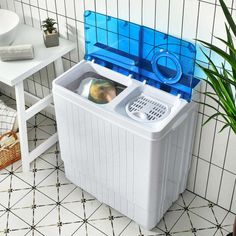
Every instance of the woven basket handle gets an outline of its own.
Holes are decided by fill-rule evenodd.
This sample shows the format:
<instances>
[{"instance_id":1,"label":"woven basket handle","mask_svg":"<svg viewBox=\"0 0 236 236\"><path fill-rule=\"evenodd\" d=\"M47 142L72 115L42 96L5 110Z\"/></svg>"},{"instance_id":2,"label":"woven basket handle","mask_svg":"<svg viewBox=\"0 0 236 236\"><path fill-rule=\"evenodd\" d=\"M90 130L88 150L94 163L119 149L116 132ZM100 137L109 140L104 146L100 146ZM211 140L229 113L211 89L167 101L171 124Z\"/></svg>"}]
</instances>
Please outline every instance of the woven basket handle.
<instances>
[{"instance_id":1,"label":"woven basket handle","mask_svg":"<svg viewBox=\"0 0 236 236\"><path fill-rule=\"evenodd\" d=\"M1 136L0 137L0 142L3 138L3 137L12 135L16 141L18 138L15 132L11 131L9 132L8 132L4 134Z\"/></svg>"}]
</instances>

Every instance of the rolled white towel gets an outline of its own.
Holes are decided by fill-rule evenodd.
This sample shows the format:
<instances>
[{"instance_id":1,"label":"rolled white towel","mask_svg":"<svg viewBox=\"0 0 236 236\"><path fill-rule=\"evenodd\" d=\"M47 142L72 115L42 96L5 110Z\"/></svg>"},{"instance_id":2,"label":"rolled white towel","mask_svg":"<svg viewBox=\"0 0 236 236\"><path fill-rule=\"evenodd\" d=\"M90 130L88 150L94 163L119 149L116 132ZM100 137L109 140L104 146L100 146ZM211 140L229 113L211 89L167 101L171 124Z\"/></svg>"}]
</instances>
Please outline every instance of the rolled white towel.
<instances>
[{"instance_id":1,"label":"rolled white towel","mask_svg":"<svg viewBox=\"0 0 236 236\"><path fill-rule=\"evenodd\" d=\"M0 57L2 61L7 61L22 60L33 59L34 57L34 49L32 45L30 45L26 44L28 45L24 45L6 46L0 47Z\"/></svg>"}]
</instances>

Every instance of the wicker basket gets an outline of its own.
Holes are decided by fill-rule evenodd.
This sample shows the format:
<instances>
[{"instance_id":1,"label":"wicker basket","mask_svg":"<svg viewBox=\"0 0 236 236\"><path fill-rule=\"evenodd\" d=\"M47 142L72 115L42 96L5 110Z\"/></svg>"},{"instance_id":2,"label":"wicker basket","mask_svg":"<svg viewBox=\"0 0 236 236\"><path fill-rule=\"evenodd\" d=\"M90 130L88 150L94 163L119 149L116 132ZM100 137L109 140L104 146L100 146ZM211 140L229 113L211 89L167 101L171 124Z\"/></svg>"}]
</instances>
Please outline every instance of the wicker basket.
<instances>
[{"instance_id":1,"label":"wicker basket","mask_svg":"<svg viewBox=\"0 0 236 236\"><path fill-rule=\"evenodd\" d=\"M20 150L20 143L18 138L15 132L11 131L11 132L6 133L0 137L0 141L6 136L12 136L15 140L15 142L8 146L3 146L5 147L0 148L0 170L13 163L21 159Z\"/></svg>"}]
</instances>

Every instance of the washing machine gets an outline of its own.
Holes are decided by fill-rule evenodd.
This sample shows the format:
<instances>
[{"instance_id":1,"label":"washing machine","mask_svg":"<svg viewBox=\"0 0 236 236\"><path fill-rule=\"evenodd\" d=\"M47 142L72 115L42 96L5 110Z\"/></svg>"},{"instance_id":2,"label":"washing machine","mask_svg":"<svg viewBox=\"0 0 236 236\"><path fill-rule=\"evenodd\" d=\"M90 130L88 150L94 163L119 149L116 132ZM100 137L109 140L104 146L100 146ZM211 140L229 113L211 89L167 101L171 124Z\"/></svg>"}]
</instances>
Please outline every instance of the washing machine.
<instances>
[{"instance_id":1,"label":"washing machine","mask_svg":"<svg viewBox=\"0 0 236 236\"><path fill-rule=\"evenodd\" d=\"M194 101L198 99L199 80L194 77L196 49L192 43L143 26L91 11L86 11L84 15L85 25L85 55L84 59L55 80L53 84L53 92L61 153L65 168L65 173L68 179L94 196L100 201L110 206L135 221L146 229L153 229L171 205L185 189L190 168L195 131L198 105ZM114 86L116 94L107 102L99 103L78 91L84 80L89 79L94 80L102 80Z\"/></svg>"}]
</instances>

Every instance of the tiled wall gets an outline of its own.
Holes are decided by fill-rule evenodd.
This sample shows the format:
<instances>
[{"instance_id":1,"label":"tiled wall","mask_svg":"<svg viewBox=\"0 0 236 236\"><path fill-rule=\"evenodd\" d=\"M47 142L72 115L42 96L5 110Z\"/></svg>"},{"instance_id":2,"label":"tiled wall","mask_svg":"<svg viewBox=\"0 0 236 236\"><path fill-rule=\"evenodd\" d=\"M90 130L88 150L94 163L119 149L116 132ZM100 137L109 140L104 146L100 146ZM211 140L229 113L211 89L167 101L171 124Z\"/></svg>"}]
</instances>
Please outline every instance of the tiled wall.
<instances>
[{"instance_id":1,"label":"tiled wall","mask_svg":"<svg viewBox=\"0 0 236 236\"><path fill-rule=\"evenodd\" d=\"M10 0L0 0L1 7L11 9L17 12L22 18L22 22L36 27L40 27L40 21L48 16L56 19L59 23L60 34L65 37L75 41L77 46L77 50L64 58L65 66L68 68L83 58L84 51L83 24L83 13L85 9L93 10L110 15L148 26L156 29L185 39L192 40L195 38L203 39L216 44L222 46L213 36L214 35L225 37L224 26L224 17L221 9L218 0L117 0ZM203 123L212 112L209 108L201 105L198 116L198 124L195 144L194 146L192 166L189 178L188 189L236 213L236 193L235 189L236 181L236 135L228 128L219 134L218 132L224 124L221 120L216 119L202 127ZM53 76L48 79L48 75L51 75L52 67L49 67L27 81L25 85L26 90L39 96L47 94L50 87L50 83ZM236 17L236 0L225 0L232 14ZM198 59L203 60L199 53ZM202 100L207 99L202 96Z\"/></svg>"}]
</instances>

